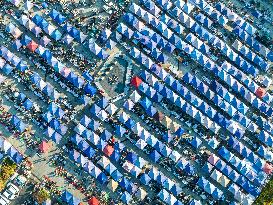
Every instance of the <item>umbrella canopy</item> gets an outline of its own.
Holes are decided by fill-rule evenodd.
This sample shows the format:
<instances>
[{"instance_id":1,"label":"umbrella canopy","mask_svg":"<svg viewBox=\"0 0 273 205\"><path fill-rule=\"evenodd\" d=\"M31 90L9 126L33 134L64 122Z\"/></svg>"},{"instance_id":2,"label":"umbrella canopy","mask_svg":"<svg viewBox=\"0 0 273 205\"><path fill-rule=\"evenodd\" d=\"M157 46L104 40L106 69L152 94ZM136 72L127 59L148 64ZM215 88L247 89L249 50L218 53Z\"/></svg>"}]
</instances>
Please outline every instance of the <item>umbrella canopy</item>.
<instances>
[{"instance_id":1,"label":"umbrella canopy","mask_svg":"<svg viewBox=\"0 0 273 205\"><path fill-rule=\"evenodd\" d=\"M123 195L122 193L120 200L121 198L121 202L122 200L125 204L129 204L130 200L131 202L132 197L129 193L125 191L124 193L123 191Z\"/></svg>"},{"instance_id":2,"label":"umbrella canopy","mask_svg":"<svg viewBox=\"0 0 273 205\"><path fill-rule=\"evenodd\" d=\"M88 204L91 205L99 205L99 200L95 197L93 196L92 198L88 200Z\"/></svg>"},{"instance_id":3,"label":"umbrella canopy","mask_svg":"<svg viewBox=\"0 0 273 205\"><path fill-rule=\"evenodd\" d=\"M111 156L114 151L114 148L112 146L108 145L103 149L104 154L108 156L109 158L110 154Z\"/></svg>"},{"instance_id":4,"label":"umbrella canopy","mask_svg":"<svg viewBox=\"0 0 273 205\"><path fill-rule=\"evenodd\" d=\"M260 98L263 98L265 96L266 92L266 90L260 87L256 90L255 94Z\"/></svg>"},{"instance_id":5,"label":"umbrella canopy","mask_svg":"<svg viewBox=\"0 0 273 205\"><path fill-rule=\"evenodd\" d=\"M43 140L39 146L39 150L43 153L49 152L48 151L50 147L50 144L47 142Z\"/></svg>"},{"instance_id":6,"label":"umbrella canopy","mask_svg":"<svg viewBox=\"0 0 273 205\"><path fill-rule=\"evenodd\" d=\"M26 99L24 103L23 102L23 106L24 106L26 110L30 110L32 108L33 104L31 100L30 99Z\"/></svg>"},{"instance_id":7,"label":"umbrella canopy","mask_svg":"<svg viewBox=\"0 0 273 205\"><path fill-rule=\"evenodd\" d=\"M31 41L27 46L29 50L33 52L38 48L38 44L34 41Z\"/></svg>"},{"instance_id":8,"label":"umbrella canopy","mask_svg":"<svg viewBox=\"0 0 273 205\"><path fill-rule=\"evenodd\" d=\"M273 168L271 164L267 163L266 162L263 168L263 171L267 174L271 174L273 170Z\"/></svg>"},{"instance_id":9,"label":"umbrella canopy","mask_svg":"<svg viewBox=\"0 0 273 205\"><path fill-rule=\"evenodd\" d=\"M135 196L141 200L144 200L147 195L147 192L141 188L138 188L137 193L136 191Z\"/></svg>"},{"instance_id":10,"label":"umbrella canopy","mask_svg":"<svg viewBox=\"0 0 273 205\"><path fill-rule=\"evenodd\" d=\"M208 160L212 165L215 165L219 159L216 155L213 154L209 156L211 157L208 158Z\"/></svg>"},{"instance_id":11,"label":"umbrella canopy","mask_svg":"<svg viewBox=\"0 0 273 205\"><path fill-rule=\"evenodd\" d=\"M112 179L111 179L107 186L108 188L114 192L117 188L118 186L118 182L117 182Z\"/></svg>"},{"instance_id":12,"label":"umbrella canopy","mask_svg":"<svg viewBox=\"0 0 273 205\"><path fill-rule=\"evenodd\" d=\"M54 132L51 139L56 143L59 144L62 138L62 135L57 132Z\"/></svg>"},{"instance_id":13,"label":"umbrella canopy","mask_svg":"<svg viewBox=\"0 0 273 205\"><path fill-rule=\"evenodd\" d=\"M136 88L137 88L141 85L142 81L138 76L134 76L131 80L131 84Z\"/></svg>"}]
</instances>

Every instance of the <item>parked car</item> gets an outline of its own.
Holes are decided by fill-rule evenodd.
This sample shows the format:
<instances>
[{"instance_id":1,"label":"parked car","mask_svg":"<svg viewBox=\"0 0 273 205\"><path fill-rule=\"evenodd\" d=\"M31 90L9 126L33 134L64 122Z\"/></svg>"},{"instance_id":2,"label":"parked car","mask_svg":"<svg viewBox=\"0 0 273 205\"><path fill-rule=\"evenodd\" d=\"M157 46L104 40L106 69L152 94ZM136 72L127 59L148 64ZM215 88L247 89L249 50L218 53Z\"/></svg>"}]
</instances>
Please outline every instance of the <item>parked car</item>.
<instances>
[{"instance_id":1,"label":"parked car","mask_svg":"<svg viewBox=\"0 0 273 205\"><path fill-rule=\"evenodd\" d=\"M1 195L0 196L0 205L6 205L10 204L10 200L8 200L5 196Z\"/></svg>"},{"instance_id":2,"label":"parked car","mask_svg":"<svg viewBox=\"0 0 273 205\"><path fill-rule=\"evenodd\" d=\"M20 191L18 187L12 183L8 183L2 195L3 196L7 198L8 200L12 200L18 197L19 195L19 191Z\"/></svg>"}]
</instances>

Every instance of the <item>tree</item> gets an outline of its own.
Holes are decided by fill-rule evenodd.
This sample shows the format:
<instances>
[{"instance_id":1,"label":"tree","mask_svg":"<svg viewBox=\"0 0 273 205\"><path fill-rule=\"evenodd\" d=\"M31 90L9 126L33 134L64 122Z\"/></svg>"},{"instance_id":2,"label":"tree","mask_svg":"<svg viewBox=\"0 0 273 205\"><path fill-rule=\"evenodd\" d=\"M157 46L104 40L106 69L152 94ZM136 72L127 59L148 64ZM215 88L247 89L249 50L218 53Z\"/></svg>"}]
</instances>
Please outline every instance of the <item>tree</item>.
<instances>
[{"instance_id":1,"label":"tree","mask_svg":"<svg viewBox=\"0 0 273 205\"><path fill-rule=\"evenodd\" d=\"M44 189L41 189L33 194L35 195L34 196L37 202L40 204L47 200L50 196L49 192L43 188Z\"/></svg>"},{"instance_id":2,"label":"tree","mask_svg":"<svg viewBox=\"0 0 273 205\"><path fill-rule=\"evenodd\" d=\"M4 159L1 166L0 171L0 190L2 190L5 186L7 181L15 172L17 166L16 165L9 157L8 157Z\"/></svg>"},{"instance_id":3,"label":"tree","mask_svg":"<svg viewBox=\"0 0 273 205\"><path fill-rule=\"evenodd\" d=\"M263 189L261 193L254 203L254 204L259 205L269 205L273 204L273 176L271 179L266 185Z\"/></svg>"}]
</instances>

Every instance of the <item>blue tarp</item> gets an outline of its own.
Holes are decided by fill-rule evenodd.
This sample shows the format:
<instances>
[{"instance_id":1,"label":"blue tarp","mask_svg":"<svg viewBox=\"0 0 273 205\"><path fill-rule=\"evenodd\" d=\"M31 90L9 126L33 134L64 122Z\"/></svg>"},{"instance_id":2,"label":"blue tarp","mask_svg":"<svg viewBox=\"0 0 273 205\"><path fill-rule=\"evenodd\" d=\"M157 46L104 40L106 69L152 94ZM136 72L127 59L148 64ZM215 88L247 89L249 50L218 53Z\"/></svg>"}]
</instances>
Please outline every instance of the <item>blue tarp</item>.
<instances>
[{"instance_id":1,"label":"blue tarp","mask_svg":"<svg viewBox=\"0 0 273 205\"><path fill-rule=\"evenodd\" d=\"M23 102L23 106L24 106L26 110L30 110L32 108L33 104L31 100L30 99L26 99L24 103Z\"/></svg>"}]
</instances>

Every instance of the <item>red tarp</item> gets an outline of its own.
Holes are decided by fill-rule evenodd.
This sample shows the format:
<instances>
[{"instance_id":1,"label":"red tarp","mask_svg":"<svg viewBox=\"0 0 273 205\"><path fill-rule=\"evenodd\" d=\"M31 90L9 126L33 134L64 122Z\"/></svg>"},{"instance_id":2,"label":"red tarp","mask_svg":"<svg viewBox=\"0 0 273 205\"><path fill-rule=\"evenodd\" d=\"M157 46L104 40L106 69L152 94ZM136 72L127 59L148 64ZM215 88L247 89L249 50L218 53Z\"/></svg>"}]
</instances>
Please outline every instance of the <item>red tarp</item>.
<instances>
[{"instance_id":1,"label":"red tarp","mask_svg":"<svg viewBox=\"0 0 273 205\"><path fill-rule=\"evenodd\" d=\"M99 202L97 198L93 196L92 198L88 200L88 204L91 205L99 205Z\"/></svg>"},{"instance_id":2,"label":"red tarp","mask_svg":"<svg viewBox=\"0 0 273 205\"><path fill-rule=\"evenodd\" d=\"M27 45L27 46L29 50L33 52L38 48L38 44L36 42L32 41Z\"/></svg>"},{"instance_id":3,"label":"red tarp","mask_svg":"<svg viewBox=\"0 0 273 205\"><path fill-rule=\"evenodd\" d=\"M131 84L136 88L138 88L142 82L142 81L138 76L134 76L131 80Z\"/></svg>"},{"instance_id":4,"label":"red tarp","mask_svg":"<svg viewBox=\"0 0 273 205\"><path fill-rule=\"evenodd\" d=\"M108 145L106 146L105 147L103 151L108 157L111 156L112 152L113 154L114 148L112 146Z\"/></svg>"},{"instance_id":5,"label":"red tarp","mask_svg":"<svg viewBox=\"0 0 273 205\"><path fill-rule=\"evenodd\" d=\"M256 94L259 98L263 98L265 96L266 92L266 90L260 87L256 90Z\"/></svg>"},{"instance_id":6,"label":"red tarp","mask_svg":"<svg viewBox=\"0 0 273 205\"><path fill-rule=\"evenodd\" d=\"M45 153L49 150L50 146L46 141L42 141L42 142L39 146L39 150L44 153Z\"/></svg>"}]
</instances>

